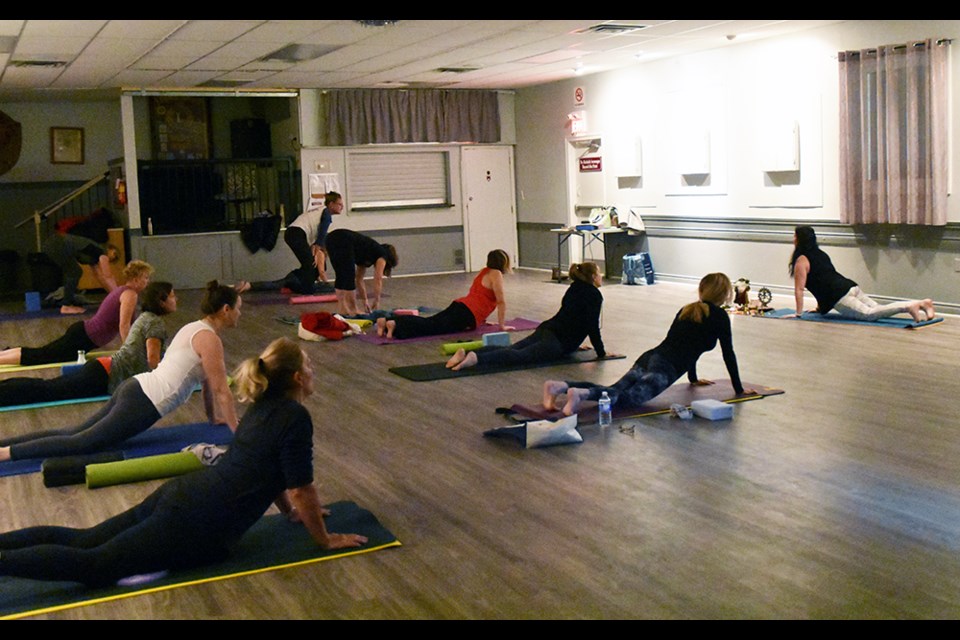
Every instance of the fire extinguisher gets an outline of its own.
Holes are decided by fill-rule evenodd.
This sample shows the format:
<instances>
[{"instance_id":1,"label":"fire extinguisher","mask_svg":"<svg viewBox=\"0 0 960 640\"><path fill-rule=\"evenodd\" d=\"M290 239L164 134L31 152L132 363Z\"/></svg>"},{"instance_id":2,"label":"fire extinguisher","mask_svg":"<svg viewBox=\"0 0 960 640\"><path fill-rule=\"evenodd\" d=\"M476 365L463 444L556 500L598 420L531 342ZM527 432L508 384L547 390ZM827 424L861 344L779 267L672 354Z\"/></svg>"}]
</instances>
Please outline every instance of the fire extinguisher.
<instances>
[{"instance_id":1,"label":"fire extinguisher","mask_svg":"<svg viewBox=\"0 0 960 640\"><path fill-rule=\"evenodd\" d=\"M116 202L118 206L125 206L127 202L127 196L126 189L125 180L121 178L117 178L115 186L115 196Z\"/></svg>"}]
</instances>

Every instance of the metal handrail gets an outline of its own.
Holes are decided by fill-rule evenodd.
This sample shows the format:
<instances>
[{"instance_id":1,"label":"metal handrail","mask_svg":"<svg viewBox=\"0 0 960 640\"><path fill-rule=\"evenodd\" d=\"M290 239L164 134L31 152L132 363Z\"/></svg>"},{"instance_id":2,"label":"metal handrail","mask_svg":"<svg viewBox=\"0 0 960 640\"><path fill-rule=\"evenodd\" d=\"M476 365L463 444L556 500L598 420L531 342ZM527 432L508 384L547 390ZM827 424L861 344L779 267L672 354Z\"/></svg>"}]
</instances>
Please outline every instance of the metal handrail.
<instances>
[{"instance_id":1,"label":"metal handrail","mask_svg":"<svg viewBox=\"0 0 960 640\"><path fill-rule=\"evenodd\" d=\"M89 180L78 188L42 209L37 210L29 217L16 224L14 228L19 228L29 222L34 222L35 226L36 251L40 252L42 240L40 230L41 223L48 217L61 209L73 200L79 197L104 180L108 178L109 172L104 173Z\"/></svg>"}]
</instances>

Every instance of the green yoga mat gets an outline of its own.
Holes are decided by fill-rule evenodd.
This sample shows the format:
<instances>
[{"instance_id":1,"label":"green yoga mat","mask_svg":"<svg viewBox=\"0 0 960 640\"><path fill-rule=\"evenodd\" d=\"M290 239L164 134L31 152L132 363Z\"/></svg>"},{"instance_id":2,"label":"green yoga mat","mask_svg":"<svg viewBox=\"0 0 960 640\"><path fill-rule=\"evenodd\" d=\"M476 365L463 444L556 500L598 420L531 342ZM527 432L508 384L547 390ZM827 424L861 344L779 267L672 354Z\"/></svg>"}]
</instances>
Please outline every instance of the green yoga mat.
<instances>
[{"instance_id":1,"label":"green yoga mat","mask_svg":"<svg viewBox=\"0 0 960 640\"><path fill-rule=\"evenodd\" d=\"M204 465L194 453L186 451L111 462L91 464L86 466L86 484L89 489L136 482L173 477L201 469Z\"/></svg>"},{"instance_id":2,"label":"green yoga mat","mask_svg":"<svg viewBox=\"0 0 960 640\"><path fill-rule=\"evenodd\" d=\"M605 360L624 359L624 355L608 356L602 360L597 358L594 350L576 351L567 358L551 361L495 367L489 366L476 366L456 371L446 368L445 362L406 366L390 368L390 372L409 380L417 382L466 377L553 366L597 362Z\"/></svg>"},{"instance_id":3,"label":"green yoga mat","mask_svg":"<svg viewBox=\"0 0 960 640\"><path fill-rule=\"evenodd\" d=\"M76 364L76 360L71 362L62 362L48 363L33 365L10 365L4 364L0 365L0 374L21 372L26 371L39 370L51 368L61 368L66 365ZM100 357L109 356L116 352L113 351L95 351L87 353L87 360Z\"/></svg>"},{"instance_id":4,"label":"green yoga mat","mask_svg":"<svg viewBox=\"0 0 960 640\"><path fill-rule=\"evenodd\" d=\"M93 589L70 582L48 582L0 576L0 619L13 619L59 611L139 595L281 569L288 569L322 561L363 554L401 545L395 536L380 523L374 515L351 502L345 501L328 505L331 512L324 520L330 532L362 534L368 538L368 543L358 548L325 551L316 545L302 524L289 522L284 516L274 515L261 518L242 538L231 557L224 562L187 571L172 572L135 585Z\"/></svg>"}]
</instances>

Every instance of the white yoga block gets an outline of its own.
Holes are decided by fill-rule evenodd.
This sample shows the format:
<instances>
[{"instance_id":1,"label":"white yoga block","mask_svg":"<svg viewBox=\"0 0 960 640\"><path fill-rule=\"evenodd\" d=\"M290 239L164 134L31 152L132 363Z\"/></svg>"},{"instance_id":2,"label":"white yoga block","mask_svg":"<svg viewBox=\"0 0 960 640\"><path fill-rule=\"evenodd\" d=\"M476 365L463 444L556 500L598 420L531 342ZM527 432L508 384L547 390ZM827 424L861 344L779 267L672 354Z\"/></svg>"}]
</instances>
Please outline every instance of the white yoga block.
<instances>
[{"instance_id":1,"label":"white yoga block","mask_svg":"<svg viewBox=\"0 0 960 640\"><path fill-rule=\"evenodd\" d=\"M729 419L733 417L733 406L729 404L713 399L704 399L691 402L691 408L694 414L699 417L711 420L716 420Z\"/></svg>"}]
</instances>

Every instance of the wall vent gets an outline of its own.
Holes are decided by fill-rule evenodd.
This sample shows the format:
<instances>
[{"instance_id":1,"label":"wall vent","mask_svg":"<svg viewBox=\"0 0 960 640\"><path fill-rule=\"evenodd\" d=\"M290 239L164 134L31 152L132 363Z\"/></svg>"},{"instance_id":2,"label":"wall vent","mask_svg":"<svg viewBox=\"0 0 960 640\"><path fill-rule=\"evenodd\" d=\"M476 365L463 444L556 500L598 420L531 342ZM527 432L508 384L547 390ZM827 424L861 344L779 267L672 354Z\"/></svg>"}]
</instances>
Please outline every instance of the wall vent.
<instances>
[{"instance_id":1,"label":"wall vent","mask_svg":"<svg viewBox=\"0 0 960 640\"><path fill-rule=\"evenodd\" d=\"M585 28L582 32L588 32L610 34L619 34L631 32L646 28L650 25L639 24L617 23L602 23Z\"/></svg>"}]
</instances>

